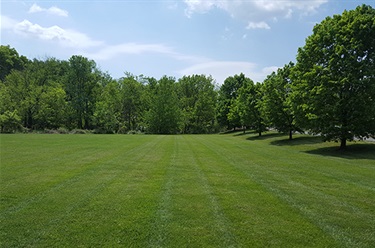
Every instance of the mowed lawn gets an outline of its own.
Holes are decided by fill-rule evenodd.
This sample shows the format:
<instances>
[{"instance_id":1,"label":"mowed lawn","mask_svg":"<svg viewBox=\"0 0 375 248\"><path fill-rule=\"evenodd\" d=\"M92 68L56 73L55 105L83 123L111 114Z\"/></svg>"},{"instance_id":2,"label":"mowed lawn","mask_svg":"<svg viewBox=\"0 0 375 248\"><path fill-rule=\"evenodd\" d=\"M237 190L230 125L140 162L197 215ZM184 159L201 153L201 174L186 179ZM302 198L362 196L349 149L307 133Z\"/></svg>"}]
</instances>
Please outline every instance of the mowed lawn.
<instances>
[{"instance_id":1,"label":"mowed lawn","mask_svg":"<svg viewBox=\"0 0 375 248\"><path fill-rule=\"evenodd\" d=\"M321 143L319 138L299 135L291 142L285 137L271 132L258 139L255 134L236 134L220 135L44 135L30 134L0 135L0 153L1 157L0 178L1 201L0 212L0 247L375 247L375 144L360 142L351 144L347 152L336 151L337 143Z\"/></svg>"}]
</instances>

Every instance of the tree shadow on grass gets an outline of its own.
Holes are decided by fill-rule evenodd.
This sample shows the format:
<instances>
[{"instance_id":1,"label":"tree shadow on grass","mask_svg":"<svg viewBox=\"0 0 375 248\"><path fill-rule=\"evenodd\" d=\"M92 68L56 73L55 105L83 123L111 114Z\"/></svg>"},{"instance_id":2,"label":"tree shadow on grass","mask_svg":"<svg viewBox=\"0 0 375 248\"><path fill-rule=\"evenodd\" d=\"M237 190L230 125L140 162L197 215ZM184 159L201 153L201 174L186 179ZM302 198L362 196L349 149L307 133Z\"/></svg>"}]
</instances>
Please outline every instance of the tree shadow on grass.
<instances>
[{"instance_id":1,"label":"tree shadow on grass","mask_svg":"<svg viewBox=\"0 0 375 248\"><path fill-rule=\"evenodd\" d=\"M246 130L245 133L242 131L244 130L240 131L234 134L233 136L243 136L251 134L256 134L257 132L253 130Z\"/></svg>"},{"instance_id":2,"label":"tree shadow on grass","mask_svg":"<svg viewBox=\"0 0 375 248\"><path fill-rule=\"evenodd\" d=\"M295 137L291 140L287 139L277 140L271 142L272 145L283 146L292 146L301 145L312 144L323 143L322 137L316 136L303 136L299 137Z\"/></svg>"},{"instance_id":3,"label":"tree shadow on grass","mask_svg":"<svg viewBox=\"0 0 375 248\"><path fill-rule=\"evenodd\" d=\"M252 141L259 140L263 140L273 138L285 136L285 134L281 133L275 133L271 132L273 133L265 133L260 136L257 135L255 136L248 137L247 140L254 140ZM254 133L256 133L255 131Z\"/></svg>"},{"instance_id":4,"label":"tree shadow on grass","mask_svg":"<svg viewBox=\"0 0 375 248\"><path fill-rule=\"evenodd\" d=\"M345 150L339 150L339 146L329 147L324 147L312 150L306 151L306 153L311 154L326 156L330 156L343 158L348 159L366 159L375 160L375 144L373 143L363 143L357 144L359 143L355 144L349 144Z\"/></svg>"},{"instance_id":5,"label":"tree shadow on grass","mask_svg":"<svg viewBox=\"0 0 375 248\"><path fill-rule=\"evenodd\" d=\"M339 143L335 143L338 145L332 146L327 146L305 151L306 153L311 154L326 156L330 156L343 158L350 159L368 159L375 160L375 143L365 142L358 143L349 143L345 150L339 150ZM287 139L281 139L275 140L270 142L270 144L278 146L287 146L310 145L315 145L320 146L319 144L325 143L322 138L323 137L317 136L299 136L301 137L296 137L291 140Z\"/></svg>"},{"instance_id":6,"label":"tree shadow on grass","mask_svg":"<svg viewBox=\"0 0 375 248\"><path fill-rule=\"evenodd\" d=\"M230 134L234 134L234 136L238 134L244 132L241 130L238 129L234 130L228 130L218 133L223 135Z\"/></svg>"}]
</instances>

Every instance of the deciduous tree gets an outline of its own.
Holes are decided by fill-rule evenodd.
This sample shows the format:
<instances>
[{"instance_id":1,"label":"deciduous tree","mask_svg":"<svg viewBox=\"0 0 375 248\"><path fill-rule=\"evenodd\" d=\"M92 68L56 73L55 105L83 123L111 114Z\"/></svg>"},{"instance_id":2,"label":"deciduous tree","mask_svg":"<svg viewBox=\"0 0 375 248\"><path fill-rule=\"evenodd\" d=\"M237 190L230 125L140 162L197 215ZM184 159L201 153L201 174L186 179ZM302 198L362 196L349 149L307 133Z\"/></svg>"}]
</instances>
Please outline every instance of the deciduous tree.
<instances>
[{"instance_id":1,"label":"deciduous tree","mask_svg":"<svg viewBox=\"0 0 375 248\"><path fill-rule=\"evenodd\" d=\"M122 115L124 122L124 124L127 130L135 130L140 129L140 126L143 120L145 109L145 104L143 104L144 100L144 85L139 81L137 77L127 73L126 77L120 79L120 100L122 107Z\"/></svg>"},{"instance_id":2,"label":"deciduous tree","mask_svg":"<svg viewBox=\"0 0 375 248\"><path fill-rule=\"evenodd\" d=\"M274 72L265 79L263 83L263 90L264 94L262 104L262 109L264 113L266 118L272 127L276 128L280 132L289 133L289 139L291 140L293 136L293 132L298 131L302 131L296 125L296 123L292 99L292 81L291 77L292 69L295 66L292 62L282 68L278 69L276 73Z\"/></svg>"},{"instance_id":3,"label":"deciduous tree","mask_svg":"<svg viewBox=\"0 0 375 248\"><path fill-rule=\"evenodd\" d=\"M262 132L266 130L266 127L263 115L261 110L262 98L263 97L262 86L261 84L255 84L249 77L244 79L242 87L238 91L238 95L231 107L229 115L229 119L234 115L239 116L235 118L239 118L241 125L252 128L261 136ZM233 110L235 113L233 114Z\"/></svg>"},{"instance_id":4,"label":"deciduous tree","mask_svg":"<svg viewBox=\"0 0 375 248\"><path fill-rule=\"evenodd\" d=\"M330 16L314 27L312 35L307 38L305 46L298 50L297 65L298 80L296 82L296 89L295 100L298 104L299 108L307 119L307 127L315 133L321 134L326 140L336 140L341 142L340 148L344 150L347 141L356 138L363 138L375 135L375 10L370 6L363 5L358 7L354 10L346 11L341 15Z\"/></svg>"},{"instance_id":5,"label":"deciduous tree","mask_svg":"<svg viewBox=\"0 0 375 248\"><path fill-rule=\"evenodd\" d=\"M13 70L20 70L24 69L26 65L29 61L28 60L25 56L20 56L16 50L8 45L8 46L1 45L0 48L0 81L3 81L8 74Z\"/></svg>"},{"instance_id":6,"label":"deciduous tree","mask_svg":"<svg viewBox=\"0 0 375 248\"><path fill-rule=\"evenodd\" d=\"M73 118L76 123L76 127L81 129L83 128L88 129L92 127L91 122L94 111L95 104L96 98L97 81L96 66L95 62L84 57L79 55L73 55L69 60L69 71L67 77L66 84L66 88L68 103L72 110Z\"/></svg>"},{"instance_id":7,"label":"deciduous tree","mask_svg":"<svg viewBox=\"0 0 375 248\"><path fill-rule=\"evenodd\" d=\"M148 131L152 133L165 134L170 134L177 133L179 129L180 117L180 111L179 107L177 94L176 89L176 82L174 78L165 76L158 81L156 85L153 83L149 89L152 91L151 104L150 109L147 116L148 127Z\"/></svg>"},{"instance_id":8,"label":"deciduous tree","mask_svg":"<svg viewBox=\"0 0 375 248\"><path fill-rule=\"evenodd\" d=\"M241 126L240 119L238 115L234 116L234 113L231 114L231 118L229 120L228 116L230 112L231 107L234 103L238 95L238 90L243 86L246 79L245 75L242 73L239 75L235 75L227 78L224 82L219 91L218 96L217 115L217 119L220 125L229 129Z\"/></svg>"},{"instance_id":9,"label":"deciduous tree","mask_svg":"<svg viewBox=\"0 0 375 248\"><path fill-rule=\"evenodd\" d=\"M200 75L194 75L190 76L183 76L178 82L178 97L181 110L182 133L209 133L214 131L215 119L215 111L217 94L215 90L214 80L210 76Z\"/></svg>"}]
</instances>

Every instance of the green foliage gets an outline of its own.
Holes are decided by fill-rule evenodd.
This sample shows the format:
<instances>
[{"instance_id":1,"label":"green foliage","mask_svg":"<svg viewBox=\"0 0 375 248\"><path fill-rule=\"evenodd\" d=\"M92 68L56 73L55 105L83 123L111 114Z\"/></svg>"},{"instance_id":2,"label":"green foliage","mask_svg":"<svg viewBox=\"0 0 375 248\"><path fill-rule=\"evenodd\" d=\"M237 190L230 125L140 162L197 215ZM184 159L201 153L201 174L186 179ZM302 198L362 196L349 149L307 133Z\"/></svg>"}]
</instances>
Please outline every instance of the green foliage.
<instances>
[{"instance_id":1,"label":"green foliage","mask_svg":"<svg viewBox=\"0 0 375 248\"><path fill-rule=\"evenodd\" d=\"M67 76L66 85L66 89L68 102L71 108L74 112L74 119L78 128L81 129L83 128L88 129L93 127L91 123L95 105L96 97L96 91L99 86L98 82L100 74L95 74L96 70L96 66L95 62L84 57L75 55L69 59L69 71Z\"/></svg>"},{"instance_id":2,"label":"green foliage","mask_svg":"<svg viewBox=\"0 0 375 248\"><path fill-rule=\"evenodd\" d=\"M86 134L89 132L87 130L81 129L74 129L69 132L71 134Z\"/></svg>"},{"instance_id":3,"label":"green foliage","mask_svg":"<svg viewBox=\"0 0 375 248\"><path fill-rule=\"evenodd\" d=\"M102 88L100 93L97 97L96 106L95 104L94 120L97 132L102 133L110 133L117 132L119 128L121 121L121 114L122 108L121 104L120 87L119 83L113 80L108 80Z\"/></svg>"},{"instance_id":4,"label":"green foliage","mask_svg":"<svg viewBox=\"0 0 375 248\"><path fill-rule=\"evenodd\" d=\"M147 114L148 132L152 133L163 134L173 134L178 132L179 128L181 113L178 104L178 99L176 87L176 82L174 78L164 76L150 89L152 92L151 104L150 109Z\"/></svg>"},{"instance_id":5,"label":"green foliage","mask_svg":"<svg viewBox=\"0 0 375 248\"><path fill-rule=\"evenodd\" d=\"M292 99L293 88L292 85L292 72L294 65L293 63L288 63L290 64L284 66L282 69L278 69L277 73L274 72L270 75L267 78L263 83L263 91L264 95L262 101L262 109L265 117L272 127L276 128L280 132L284 132L289 133L289 138L292 139L292 133L296 131L301 131L301 129L296 126L296 122L294 112L294 105Z\"/></svg>"},{"instance_id":6,"label":"green foliage","mask_svg":"<svg viewBox=\"0 0 375 248\"><path fill-rule=\"evenodd\" d=\"M228 117L231 119L239 120L242 126L254 129L258 134L260 137L262 132L266 130L266 127L263 115L261 110L261 106L263 97L262 86L261 84L256 84L250 79L246 78L242 86L237 93L237 97L231 107Z\"/></svg>"},{"instance_id":7,"label":"green foliage","mask_svg":"<svg viewBox=\"0 0 375 248\"><path fill-rule=\"evenodd\" d=\"M28 60L25 56L19 56L18 52L13 48L12 49L9 45L7 46L0 45L0 81L3 81L7 75L11 73L12 70L23 70L26 65L29 61Z\"/></svg>"},{"instance_id":8,"label":"green foliage","mask_svg":"<svg viewBox=\"0 0 375 248\"><path fill-rule=\"evenodd\" d=\"M216 100L217 94L215 90L214 80L210 77L207 77L203 75L194 75L190 76L183 76L178 82L178 97L181 110L182 127L181 128L183 133L211 133L215 131L215 116Z\"/></svg>"},{"instance_id":9,"label":"green foliage","mask_svg":"<svg viewBox=\"0 0 375 248\"><path fill-rule=\"evenodd\" d=\"M21 123L21 119L16 110L12 112L8 111L3 112L5 113L0 114L0 129L1 133L9 133L13 132L18 131L20 130L22 126Z\"/></svg>"},{"instance_id":10,"label":"green foliage","mask_svg":"<svg viewBox=\"0 0 375 248\"><path fill-rule=\"evenodd\" d=\"M241 87L237 89L235 93L231 94L235 97L229 109L229 112L227 116L228 120L232 123L237 123L237 126L251 126L252 121L251 114L251 108L250 103L253 99L255 97L254 92L254 82L250 79L245 77L243 73L240 75L235 75L234 78L241 81Z\"/></svg>"},{"instance_id":11,"label":"green foliage","mask_svg":"<svg viewBox=\"0 0 375 248\"><path fill-rule=\"evenodd\" d=\"M66 104L65 99L65 92L60 83L61 78L58 70L62 70L54 63L59 63L52 59L44 61L33 60L35 61L28 63L24 70L20 71L14 70L5 78L3 86L4 89L7 93L7 97L3 100L7 110L12 111L17 110L22 120L24 127L32 129L57 128L64 122L65 114L65 108Z\"/></svg>"},{"instance_id":12,"label":"green foliage","mask_svg":"<svg viewBox=\"0 0 375 248\"><path fill-rule=\"evenodd\" d=\"M330 16L314 27L313 34L307 38L305 46L298 50L296 70L297 75L295 101L298 105L298 109L306 119L305 123L307 128L324 136L326 140L341 140L341 148L345 148L347 140L352 140L356 137L361 138L375 135L375 24L375 11L372 7L364 5L350 11L346 11L341 15Z\"/></svg>"},{"instance_id":13,"label":"green foliage","mask_svg":"<svg viewBox=\"0 0 375 248\"><path fill-rule=\"evenodd\" d=\"M267 127L275 128L281 132L288 132L291 140L293 132L305 130L321 135L325 140L341 141L341 147L345 148L347 140L375 137L375 10L370 6L363 5L354 10L346 11L341 15L330 16L314 27L313 34L307 38L305 46L299 49L295 66L291 63L267 77L263 84L256 84L243 74L228 77L217 92L213 79L204 75L185 76L178 80L165 76L159 80L125 73L125 77L115 80L108 74L97 69L95 62L79 55L72 56L68 61L60 61L53 58L30 61L9 46L0 46L0 110L2 130L17 130L20 125L28 131L43 130L56 130L60 128L93 130L97 133L126 133L136 131L155 133L209 133L241 127L253 128L260 136Z\"/></svg>"},{"instance_id":14,"label":"green foliage","mask_svg":"<svg viewBox=\"0 0 375 248\"><path fill-rule=\"evenodd\" d=\"M145 98L145 87L142 82L144 78L138 78L128 73L126 77L120 79L120 97L119 101L121 102L121 113L123 125L126 126L126 130L137 130L142 129L142 125L144 121L144 117L147 106L147 102Z\"/></svg>"},{"instance_id":15,"label":"green foliage","mask_svg":"<svg viewBox=\"0 0 375 248\"><path fill-rule=\"evenodd\" d=\"M231 109L238 95L238 91L245 83L248 80L242 72L240 75L236 75L229 77L225 80L223 84L220 88L218 95L217 116L218 123L222 126L230 129L241 126L240 119L238 115L235 117L233 112L231 115L231 119L228 118Z\"/></svg>"}]
</instances>

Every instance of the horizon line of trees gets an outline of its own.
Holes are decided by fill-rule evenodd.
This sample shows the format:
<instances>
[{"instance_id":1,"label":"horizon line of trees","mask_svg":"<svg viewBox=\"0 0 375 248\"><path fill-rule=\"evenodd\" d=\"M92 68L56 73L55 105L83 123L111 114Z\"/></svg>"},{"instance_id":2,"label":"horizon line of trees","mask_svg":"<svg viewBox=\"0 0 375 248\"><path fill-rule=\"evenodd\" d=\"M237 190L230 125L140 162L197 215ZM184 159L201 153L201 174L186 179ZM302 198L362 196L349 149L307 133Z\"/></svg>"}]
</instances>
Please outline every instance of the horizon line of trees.
<instances>
[{"instance_id":1,"label":"horizon line of trees","mask_svg":"<svg viewBox=\"0 0 375 248\"><path fill-rule=\"evenodd\" d=\"M219 88L211 76L201 75L184 76L177 80L172 77L164 76L159 79L126 73L121 79L114 79L97 68L95 62L79 55L74 55L67 61L50 58L43 61L35 59L30 60L9 46L0 46L0 122L1 132L11 132L24 128L33 130L54 129L94 129L101 133L126 133L132 130L160 134L189 133L212 133L239 127L253 129L260 135L270 127L289 134L289 138L293 139L293 133L306 131L320 135L326 140L340 141L340 148L345 149L347 140L375 137L375 11L371 6L363 5L357 8L332 17L328 17L314 27L312 35L307 38L305 46L298 49L296 63L291 62L270 75L261 83L255 83L243 73L228 77Z\"/></svg>"}]
</instances>

